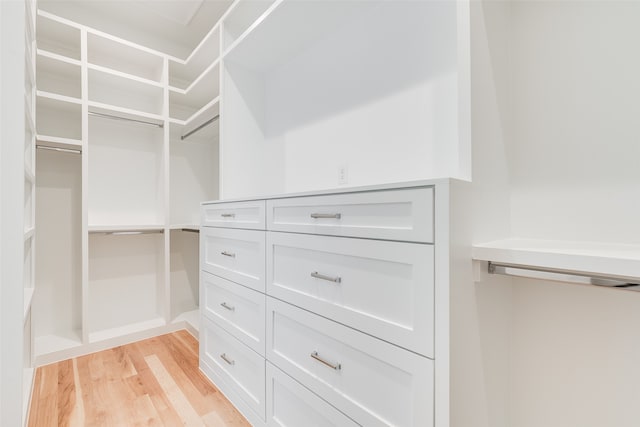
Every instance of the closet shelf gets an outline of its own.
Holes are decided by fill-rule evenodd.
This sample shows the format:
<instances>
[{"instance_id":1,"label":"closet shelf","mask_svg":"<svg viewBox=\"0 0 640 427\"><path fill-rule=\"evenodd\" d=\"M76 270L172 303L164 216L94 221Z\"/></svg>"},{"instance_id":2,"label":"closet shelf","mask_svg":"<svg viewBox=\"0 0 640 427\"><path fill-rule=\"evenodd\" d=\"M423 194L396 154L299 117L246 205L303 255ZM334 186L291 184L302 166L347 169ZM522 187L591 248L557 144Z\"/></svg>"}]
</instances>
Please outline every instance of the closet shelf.
<instances>
[{"instance_id":1,"label":"closet shelf","mask_svg":"<svg viewBox=\"0 0 640 427\"><path fill-rule=\"evenodd\" d=\"M216 62L219 61L220 53L220 21L217 23L196 47L185 61L169 61L169 85L179 90L188 90L202 75L206 74L208 69Z\"/></svg>"},{"instance_id":2,"label":"closet shelf","mask_svg":"<svg viewBox=\"0 0 640 427\"><path fill-rule=\"evenodd\" d=\"M103 66L90 63L87 65L88 69L89 69L121 78L131 80L131 81L159 88L163 88L164 86L162 83L152 80L137 76L137 75L127 73Z\"/></svg>"},{"instance_id":3,"label":"closet shelf","mask_svg":"<svg viewBox=\"0 0 640 427\"><path fill-rule=\"evenodd\" d=\"M68 149L75 150L82 150L82 141L76 139L59 137L47 135L37 134L36 139L36 144L54 148Z\"/></svg>"},{"instance_id":4,"label":"closet shelf","mask_svg":"<svg viewBox=\"0 0 640 427\"><path fill-rule=\"evenodd\" d=\"M40 57L47 58L52 60L61 62L80 67L81 65L81 61L62 55L39 48L37 50L37 55Z\"/></svg>"},{"instance_id":5,"label":"closet shelf","mask_svg":"<svg viewBox=\"0 0 640 427\"><path fill-rule=\"evenodd\" d=\"M514 238L473 245L473 260L488 261L497 264L542 270L566 271L595 276L639 280L640 276L640 245L633 245L609 243L543 240L531 239L518 239Z\"/></svg>"},{"instance_id":6,"label":"closet shelf","mask_svg":"<svg viewBox=\"0 0 640 427\"><path fill-rule=\"evenodd\" d=\"M80 105L83 104L81 100L77 98L45 91L37 90L36 94L38 98L45 99L58 102L64 102L64 103Z\"/></svg>"},{"instance_id":7,"label":"closet shelf","mask_svg":"<svg viewBox=\"0 0 640 427\"><path fill-rule=\"evenodd\" d=\"M26 322L29 313L31 308L34 292L34 288L32 287L27 287L29 288L24 288L24 313L23 320Z\"/></svg>"},{"instance_id":8,"label":"closet shelf","mask_svg":"<svg viewBox=\"0 0 640 427\"><path fill-rule=\"evenodd\" d=\"M174 86L169 85L169 90L172 92L183 95L189 95L201 82L205 82L205 79L208 75L215 74L215 80L218 80L218 74L215 73L217 70L219 74L220 57L218 58L205 68L205 70L201 73L184 89L179 88ZM215 81L216 86L219 84Z\"/></svg>"},{"instance_id":9,"label":"closet shelf","mask_svg":"<svg viewBox=\"0 0 640 427\"><path fill-rule=\"evenodd\" d=\"M196 127L206 121L219 114L219 101L221 97L217 96L197 111L190 116L185 120L178 119L173 117L169 118L169 122L173 124L187 128L191 128ZM187 132L192 129L186 129Z\"/></svg>"},{"instance_id":10,"label":"closet shelf","mask_svg":"<svg viewBox=\"0 0 640 427\"><path fill-rule=\"evenodd\" d=\"M109 115L116 115L126 119L145 121L151 120L153 124L162 125L164 122L164 117L161 115L150 113L123 107L116 106L104 103L92 101L89 101L88 104L90 112Z\"/></svg>"},{"instance_id":11,"label":"closet shelf","mask_svg":"<svg viewBox=\"0 0 640 427\"><path fill-rule=\"evenodd\" d=\"M89 233L126 233L149 232L164 232L164 226L160 224L111 224L109 225L89 225L88 228Z\"/></svg>"},{"instance_id":12,"label":"closet shelf","mask_svg":"<svg viewBox=\"0 0 640 427\"><path fill-rule=\"evenodd\" d=\"M93 343L141 332L147 331L156 328L162 327L166 325L165 321L162 317L158 317L152 319L127 325L89 333L89 342Z\"/></svg>"}]
</instances>

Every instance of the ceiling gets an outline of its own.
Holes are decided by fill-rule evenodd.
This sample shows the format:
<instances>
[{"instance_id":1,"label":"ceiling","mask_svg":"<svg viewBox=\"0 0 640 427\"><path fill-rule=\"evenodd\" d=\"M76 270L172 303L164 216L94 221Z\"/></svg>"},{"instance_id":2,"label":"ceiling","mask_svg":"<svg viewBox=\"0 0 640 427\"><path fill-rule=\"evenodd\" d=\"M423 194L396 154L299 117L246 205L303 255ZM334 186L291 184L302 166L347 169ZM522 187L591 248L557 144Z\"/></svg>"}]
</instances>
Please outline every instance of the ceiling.
<instances>
[{"instance_id":1,"label":"ceiling","mask_svg":"<svg viewBox=\"0 0 640 427\"><path fill-rule=\"evenodd\" d=\"M215 24L234 0L61 0L38 0L38 8L71 20L183 59L191 52Z\"/></svg>"}]
</instances>

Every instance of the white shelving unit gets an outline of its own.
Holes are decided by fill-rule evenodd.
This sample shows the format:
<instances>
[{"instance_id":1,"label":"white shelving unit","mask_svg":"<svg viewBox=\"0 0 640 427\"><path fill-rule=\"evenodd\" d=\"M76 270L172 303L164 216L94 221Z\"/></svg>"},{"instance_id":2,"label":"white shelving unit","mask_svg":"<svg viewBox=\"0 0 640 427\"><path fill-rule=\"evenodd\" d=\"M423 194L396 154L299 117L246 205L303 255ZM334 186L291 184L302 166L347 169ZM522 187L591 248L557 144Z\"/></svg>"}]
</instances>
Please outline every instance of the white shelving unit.
<instances>
[{"instance_id":1,"label":"white shelving unit","mask_svg":"<svg viewBox=\"0 0 640 427\"><path fill-rule=\"evenodd\" d=\"M37 11L37 81L32 92L37 95L35 141L50 150L38 150L38 213L39 255L34 296L35 361L38 365L185 327L197 334L198 290L198 214L200 201L218 198L218 169L210 167L219 160L217 116L219 112L220 76L220 25L215 26L185 61L43 11ZM26 174L25 182L34 181Z\"/></svg>"},{"instance_id":2,"label":"white shelving unit","mask_svg":"<svg viewBox=\"0 0 640 427\"><path fill-rule=\"evenodd\" d=\"M23 308L23 346L22 415L23 425L26 424L29 403L34 377L34 355L35 339L32 317L33 297L35 292L36 236L36 147L37 133L35 123L37 101L36 97L37 85L39 81L47 81L46 71L42 77L36 74L36 65L41 63L40 55L36 55L35 23L36 19L36 2L31 0L25 0L25 79L24 83L25 111L24 168L25 172L24 195L24 242L23 263L23 285L24 291Z\"/></svg>"}]
</instances>

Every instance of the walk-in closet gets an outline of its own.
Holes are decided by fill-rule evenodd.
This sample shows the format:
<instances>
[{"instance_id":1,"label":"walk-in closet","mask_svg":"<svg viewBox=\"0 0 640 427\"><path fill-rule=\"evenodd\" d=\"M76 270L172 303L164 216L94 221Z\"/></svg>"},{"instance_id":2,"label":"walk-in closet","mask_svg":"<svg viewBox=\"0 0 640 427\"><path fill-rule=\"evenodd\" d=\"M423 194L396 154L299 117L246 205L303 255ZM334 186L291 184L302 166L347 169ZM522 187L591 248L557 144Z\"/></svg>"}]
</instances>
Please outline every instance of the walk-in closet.
<instances>
[{"instance_id":1,"label":"walk-in closet","mask_svg":"<svg viewBox=\"0 0 640 427\"><path fill-rule=\"evenodd\" d=\"M634 427L640 424L637 322L640 318L640 196L638 98L640 3L617 0L331 0L10 0L0 2L0 418L1 426L108 425L397 426L412 427Z\"/></svg>"}]
</instances>

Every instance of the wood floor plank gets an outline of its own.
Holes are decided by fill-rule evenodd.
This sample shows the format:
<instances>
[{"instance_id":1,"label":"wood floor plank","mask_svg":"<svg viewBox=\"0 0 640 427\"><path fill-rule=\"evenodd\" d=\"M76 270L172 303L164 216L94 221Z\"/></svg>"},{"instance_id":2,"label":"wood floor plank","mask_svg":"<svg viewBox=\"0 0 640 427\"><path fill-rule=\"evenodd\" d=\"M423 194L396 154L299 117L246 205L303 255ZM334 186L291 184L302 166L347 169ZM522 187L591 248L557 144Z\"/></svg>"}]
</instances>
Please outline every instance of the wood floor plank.
<instances>
[{"instance_id":1,"label":"wood floor plank","mask_svg":"<svg viewBox=\"0 0 640 427\"><path fill-rule=\"evenodd\" d=\"M41 367L36 370L28 427L35 427L156 427L197 426L219 427L240 426L246 427L251 426L198 369L198 341L185 330L167 335L153 338Z\"/></svg>"},{"instance_id":2,"label":"wood floor plank","mask_svg":"<svg viewBox=\"0 0 640 427\"><path fill-rule=\"evenodd\" d=\"M75 377L74 375L73 360L66 360L58 363L58 375L57 406L57 422L59 427L69 427L75 410L76 402Z\"/></svg>"}]
</instances>

